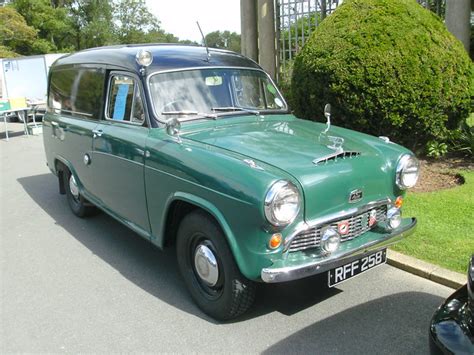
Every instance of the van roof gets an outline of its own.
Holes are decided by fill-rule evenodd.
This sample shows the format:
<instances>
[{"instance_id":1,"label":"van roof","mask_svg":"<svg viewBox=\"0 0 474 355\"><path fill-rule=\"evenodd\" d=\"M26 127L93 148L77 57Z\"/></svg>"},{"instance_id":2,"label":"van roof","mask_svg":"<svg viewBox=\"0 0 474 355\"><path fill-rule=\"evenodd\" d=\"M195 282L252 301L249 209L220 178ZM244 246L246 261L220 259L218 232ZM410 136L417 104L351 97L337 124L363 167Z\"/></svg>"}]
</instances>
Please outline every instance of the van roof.
<instances>
[{"instance_id":1,"label":"van roof","mask_svg":"<svg viewBox=\"0 0 474 355\"><path fill-rule=\"evenodd\" d=\"M205 47L197 46L169 44L143 44L135 45L120 45L94 48L81 51L62 57L55 62L53 67L74 65L81 64L97 64L115 66L138 72L140 68L136 61L135 57L138 52L143 49L151 52L153 56L153 63L148 67L151 72L157 71L174 70L183 68L204 67L241 67L261 69L259 65L250 59L240 54L231 51L209 48L210 56L209 62Z\"/></svg>"}]
</instances>

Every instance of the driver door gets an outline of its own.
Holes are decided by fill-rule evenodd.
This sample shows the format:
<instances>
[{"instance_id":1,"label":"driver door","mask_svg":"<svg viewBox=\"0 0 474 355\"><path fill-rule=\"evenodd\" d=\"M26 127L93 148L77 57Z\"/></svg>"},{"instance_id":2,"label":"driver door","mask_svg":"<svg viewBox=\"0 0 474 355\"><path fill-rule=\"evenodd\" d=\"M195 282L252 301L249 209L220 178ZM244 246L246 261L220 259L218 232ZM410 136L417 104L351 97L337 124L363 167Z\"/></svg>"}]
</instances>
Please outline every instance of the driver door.
<instances>
[{"instance_id":1,"label":"driver door","mask_svg":"<svg viewBox=\"0 0 474 355\"><path fill-rule=\"evenodd\" d=\"M93 132L93 155L91 160L94 195L98 196L105 207L143 234L149 234L150 230L145 193L144 175L145 145L149 130L149 126L146 119L141 82L138 77L130 73L122 72L111 72L108 82L107 100L105 111L105 118Z\"/></svg>"}]
</instances>

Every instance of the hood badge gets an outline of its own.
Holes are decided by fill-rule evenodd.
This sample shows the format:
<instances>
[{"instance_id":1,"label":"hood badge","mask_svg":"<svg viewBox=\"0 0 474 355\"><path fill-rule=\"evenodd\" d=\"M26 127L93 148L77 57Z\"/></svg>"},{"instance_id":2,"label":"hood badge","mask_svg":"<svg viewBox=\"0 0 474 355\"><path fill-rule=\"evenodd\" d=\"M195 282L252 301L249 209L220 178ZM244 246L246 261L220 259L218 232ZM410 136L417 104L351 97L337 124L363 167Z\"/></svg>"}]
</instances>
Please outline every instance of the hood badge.
<instances>
[{"instance_id":1,"label":"hood badge","mask_svg":"<svg viewBox=\"0 0 474 355\"><path fill-rule=\"evenodd\" d=\"M244 159L243 161L249 166L254 169L261 170L265 170L262 167L257 164L254 160L250 159Z\"/></svg>"},{"instance_id":2,"label":"hood badge","mask_svg":"<svg viewBox=\"0 0 474 355\"><path fill-rule=\"evenodd\" d=\"M354 203L359 201L363 198L363 194L362 190L358 189L351 191L350 194L349 199L349 203Z\"/></svg>"},{"instance_id":3,"label":"hood badge","mask_svg":"<svg viewBox=\"0 0 474 355\"><path fill-rule=\"evenodd\" d=\"M334 150L338 153L342 153L343 152L343 148L342 147L344 143L344 139L341 137L331 136L329 136L327 137L331 144L327 145L327 147Z\"/></svg>"}]
</instances>

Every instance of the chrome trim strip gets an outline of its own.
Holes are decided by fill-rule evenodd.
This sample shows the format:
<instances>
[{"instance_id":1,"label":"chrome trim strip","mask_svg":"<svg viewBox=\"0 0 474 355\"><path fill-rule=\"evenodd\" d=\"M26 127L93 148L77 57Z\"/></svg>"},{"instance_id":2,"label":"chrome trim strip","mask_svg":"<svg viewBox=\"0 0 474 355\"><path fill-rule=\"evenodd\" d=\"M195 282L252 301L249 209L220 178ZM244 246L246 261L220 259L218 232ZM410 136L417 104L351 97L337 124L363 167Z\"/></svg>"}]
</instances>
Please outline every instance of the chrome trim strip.
<instances>
[{"instance_id":1,"label":"chrome trim strip","mask_svg":"<svg viewBox=\"0 0 474 355\"><path fill-rule=\"evenodd\" d=\"M297 225L293 233L286 237L284 241L284 245L283 252L288 253L290 244L298 234L305 231L322 225L329 224L337 220L347 218L367 211L373 208L378 207L384 205L388 205L393 202L388 198L379 200L370 202L362 206L352 208L348 210L342 211L318 218L308 222L303 222Z\"/></svg>"},{"instance_id":2,"label":"chrome trim strip","mask_svg":"<svg viewBox=\"0 0 474 355\"><path fill-rule=\"evenodd\" d=\"M53 108L54 111L57 111L54 113L62 115L62 112L67 112L67 113L80 115L88 117L93 117L93 115L89 113L86 113L78 111L69 110L65 109ZM58 110L60 112L57 112Z\"/></svg>"},{"instance_id":3,"label":"chrome trim strip","mask_svg":"<svg viewBox=\"0 0 474 355\"><path fill-rule=\"evenodd\" d=\"M144 165L144 163L142 163L126 158L116 155L107 152L99 151L93 150L95 151L90 152L94 155L97 154L111 157L119 159L125 161L129 163L134 163L132 164L138 165L143 167Z\"/></svg>"},{"instance_id":4,"label":"chrome trim strip","mask_svg":"<svg viewBox=\"0 0 474 355\"><path fill-rule=\"evenodd\" d=\"M383 236L381 239L369 242L357 248L345 252L335 253L325 259L316 260L311 262L300 265L277 268L264 268L261 272L261 279L267 283L273 283L291 281L322 273L341 265L344 265L352 259L357 259L365 255L370 252L383 249L397 242L403 238L413 233L417 224L416 218L411 218L411 222L406 226Z\"/></svg>"},{"instance_id":5,"label":"chrome trim strip","mask_svg":"<svg viewBox=\"0 0 474 355\"><path fill-rule=\"evenodd\" d=\"M205 190L233 200L247 205L253 206L255 205L251 202L240 199L236 197L231 196L217 190L212 189L208 187L176 175L170 173L163 170L160 170L154 167L149 165L149 163L145 165L145 169L148 169L156 172L160 174L166 175L176 179L178 179L184 182L197 187ZM190 193L185 190L181 190L183 191L178 191L176 192L181 192ZM194 195L199 197L199 195L195 194Z\"/></svg>"}]
</instances>

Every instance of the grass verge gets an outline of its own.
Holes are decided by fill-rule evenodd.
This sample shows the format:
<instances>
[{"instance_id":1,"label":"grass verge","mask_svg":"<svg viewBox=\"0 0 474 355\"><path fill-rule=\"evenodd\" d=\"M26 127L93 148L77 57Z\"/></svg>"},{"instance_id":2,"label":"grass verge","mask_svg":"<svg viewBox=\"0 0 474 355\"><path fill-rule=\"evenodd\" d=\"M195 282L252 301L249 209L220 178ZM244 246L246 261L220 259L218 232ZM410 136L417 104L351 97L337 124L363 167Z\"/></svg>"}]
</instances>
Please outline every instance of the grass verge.
<instances>
[{"instance_id":1,"label":"grass verge","mask_svg":"<svg viewBox=\"0 0 474 355\"><path fill-rule=\"evenodd\" d=\"M474 171L461 171L461 175L466 179L463 185L450 189L432 192L408 194L404 206L404 216L415 216L418 220L418 227L415 233L392 248L397 251L429 262L454 271L466 273L469 258L474 252Z\"/></svg>"}]
</instances>

